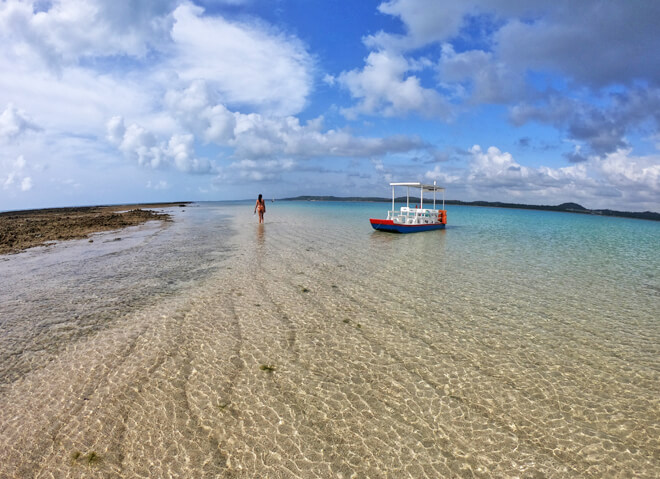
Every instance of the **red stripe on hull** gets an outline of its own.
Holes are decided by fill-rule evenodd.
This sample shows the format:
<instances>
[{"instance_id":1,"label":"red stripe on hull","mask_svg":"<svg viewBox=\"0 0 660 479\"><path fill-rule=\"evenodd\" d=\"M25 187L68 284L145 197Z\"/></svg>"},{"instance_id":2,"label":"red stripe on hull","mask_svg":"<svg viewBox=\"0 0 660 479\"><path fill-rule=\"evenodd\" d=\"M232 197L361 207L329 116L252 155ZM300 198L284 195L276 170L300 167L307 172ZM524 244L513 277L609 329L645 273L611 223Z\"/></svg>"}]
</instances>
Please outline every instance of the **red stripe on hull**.
<instances>
[{"instance_id":1,"label":"red stripe on hull","mask_svg":"<svg viewBox=\"0 0 660 479\"><path fill-rule=\"evenodd\" d=\"M434 230L445 228L445 224L438 223L411 225L396 224L391 220L375 219L371 218L370 222L373 228L380 231L400 233L410 233Z\"/></svg>"}]
</instances>

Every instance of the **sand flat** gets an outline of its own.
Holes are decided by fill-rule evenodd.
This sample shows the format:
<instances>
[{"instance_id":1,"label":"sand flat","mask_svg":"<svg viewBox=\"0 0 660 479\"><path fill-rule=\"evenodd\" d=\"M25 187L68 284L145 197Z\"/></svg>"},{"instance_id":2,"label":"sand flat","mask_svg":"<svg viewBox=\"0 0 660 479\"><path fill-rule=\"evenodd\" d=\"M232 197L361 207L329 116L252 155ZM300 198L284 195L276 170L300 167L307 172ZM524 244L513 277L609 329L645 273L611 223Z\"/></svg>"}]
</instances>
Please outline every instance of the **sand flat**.
<instances>
[{"instance_id":1,"label":"sand flat","mask_svg":"<svg viewBox=\"0 0 660 479\"><path fill-rule=\"evenodd\" d=\"M125 205L59 208L4 212L0 213L0 254L14 253L31 247L44 245L54 241L60 241L87 237L92 233L119 229L153 220L169 221L170 215L152 210L184 205L186 203L159 203L157 204Z\"/></svg>"}]
</instances>

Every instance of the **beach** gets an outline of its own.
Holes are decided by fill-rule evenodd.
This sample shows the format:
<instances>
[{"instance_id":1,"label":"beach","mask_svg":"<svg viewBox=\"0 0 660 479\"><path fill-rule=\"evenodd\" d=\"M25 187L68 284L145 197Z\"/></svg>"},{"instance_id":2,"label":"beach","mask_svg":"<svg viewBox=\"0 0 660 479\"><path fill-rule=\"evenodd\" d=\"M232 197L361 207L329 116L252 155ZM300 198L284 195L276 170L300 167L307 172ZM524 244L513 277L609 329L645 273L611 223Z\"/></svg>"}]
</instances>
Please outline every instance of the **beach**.
<instances>
[{"instance_id":1,"label":"beach","mask_svg":"<svg viewBox=\"0 0 660 479\"><path fill-rule=\"evenodd\" d=\"M658 227L653 222L555 213L460 207L448 208L448 230L400 236L370 231L368 217L387 208L380 205L294 203L267 205L266 224L258 226L250 203L198 204L160 208L173 222L154 221L0 257L2 276L0 345L0 477L344 477L657 477L660 471L660 335L656 318L660 305L657 250Z\"/></svg>"}]
</instances>

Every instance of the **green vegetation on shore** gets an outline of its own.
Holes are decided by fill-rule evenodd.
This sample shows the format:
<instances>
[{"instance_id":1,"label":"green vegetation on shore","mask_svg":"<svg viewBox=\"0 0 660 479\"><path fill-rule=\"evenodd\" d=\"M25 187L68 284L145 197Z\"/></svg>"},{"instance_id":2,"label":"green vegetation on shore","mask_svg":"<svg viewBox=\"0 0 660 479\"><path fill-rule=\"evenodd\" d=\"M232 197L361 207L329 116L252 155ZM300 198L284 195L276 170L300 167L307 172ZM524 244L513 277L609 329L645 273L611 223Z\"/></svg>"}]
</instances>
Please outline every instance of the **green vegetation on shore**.
<instances>
[{"instance_id":1,"label":"green vegetation on shore","mask_svg":"<svg viewBox=\"0 0 660 479\"><path fill-rule=\"evenodd\" d=\"M606 216L621 217L660 221L660 213L648 211L644 212L634 212L618 211L606 209L588 209L576 203L564 203L556 206L548 205L533 205L499 202L477 201L468 202L457 200L445 200L445 205L456 205L523 209L555 211ZM391 203L391 198L369 197L347 197L325 196L297 196L299 197L284 198L280 201L325 201L348 202L378 202ZM405 196L400 196L395 198L395 202L400 203L407 201ZM419 203L420 199L417 197L409 197L410 203ZM429 199L425 198L427 204Z\"/></svg>"}]
</instances>

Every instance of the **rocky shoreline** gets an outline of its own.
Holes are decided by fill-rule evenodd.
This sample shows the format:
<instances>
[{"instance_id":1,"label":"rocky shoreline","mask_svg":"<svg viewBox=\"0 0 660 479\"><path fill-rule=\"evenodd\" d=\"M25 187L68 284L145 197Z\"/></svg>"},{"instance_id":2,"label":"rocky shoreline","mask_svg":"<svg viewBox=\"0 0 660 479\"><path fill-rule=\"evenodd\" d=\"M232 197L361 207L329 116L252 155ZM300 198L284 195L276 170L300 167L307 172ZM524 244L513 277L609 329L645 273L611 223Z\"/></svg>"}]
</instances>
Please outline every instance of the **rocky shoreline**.
<instances>
[{"instance_id":1,"label":"rocky shoreline","mask_svg":"<svg viewBox=\"0 0 660 479\"><path fill-rule=\"evenodd\" d=\"M161 208L177 206L184 207L186 203L160 203L158 204L56 208L7 212L0 213L0 255L19 252L32 247L46 245L52 242L72 239L87 238L91 233L114 230L141 224L151 220L172 221L169 214L154 211L150 208Z\"/></svg>"}]
</instances>

